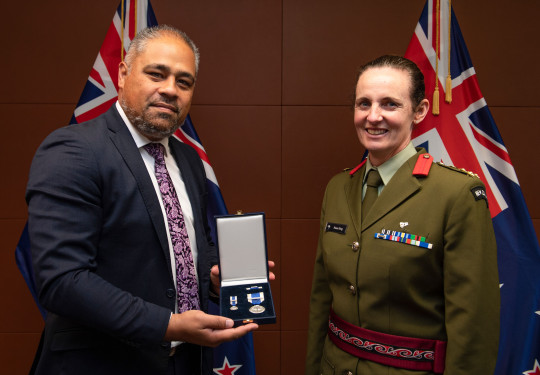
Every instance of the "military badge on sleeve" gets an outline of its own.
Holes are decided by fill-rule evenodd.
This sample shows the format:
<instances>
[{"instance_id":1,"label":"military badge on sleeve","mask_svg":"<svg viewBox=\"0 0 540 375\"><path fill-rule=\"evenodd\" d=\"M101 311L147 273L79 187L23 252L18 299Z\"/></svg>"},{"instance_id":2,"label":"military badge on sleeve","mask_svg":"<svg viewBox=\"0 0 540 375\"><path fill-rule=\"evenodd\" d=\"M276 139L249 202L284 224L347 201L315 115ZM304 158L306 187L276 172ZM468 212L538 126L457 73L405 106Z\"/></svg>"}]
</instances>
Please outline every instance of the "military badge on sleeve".
<instances>
[{"instance_id":1,"label":"military badge on sleeve","mask_svg":"<svg viewBox=\"0 0 540 375\"><path fill-rule=\"evenodd\" d=\"M470 189L476 201L483 199L486 203L487 206L488 204L488 202L486 192L484 188L480 186Z\"/></svg>"}]
</instances>

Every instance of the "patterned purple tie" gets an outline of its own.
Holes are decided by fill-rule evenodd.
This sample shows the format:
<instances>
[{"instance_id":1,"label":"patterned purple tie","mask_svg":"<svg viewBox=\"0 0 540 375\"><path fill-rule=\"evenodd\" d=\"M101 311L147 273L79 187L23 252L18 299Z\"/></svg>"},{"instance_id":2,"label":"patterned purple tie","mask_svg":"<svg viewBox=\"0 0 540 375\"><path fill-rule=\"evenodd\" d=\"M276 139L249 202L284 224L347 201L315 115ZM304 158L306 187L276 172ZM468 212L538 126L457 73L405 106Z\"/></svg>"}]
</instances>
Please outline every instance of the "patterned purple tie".
<instances>
[{"instance_id":1,"label":"patterned purple tie","mask_svg":"<svg viewBox=\"0 0 540 375\"><path fill-rule=\"evenodd\" d=\"M167 216L168 225L175 256L178 304L178 310L180 313L190 310L199 310L198 283L195 274L194 264L189 240L183 215L179 201L170 176L165 165L163 144L157 143L151 143L144 146L146 150L155 160L155 174L157 179Z\"/></svg>"}]
</instances>

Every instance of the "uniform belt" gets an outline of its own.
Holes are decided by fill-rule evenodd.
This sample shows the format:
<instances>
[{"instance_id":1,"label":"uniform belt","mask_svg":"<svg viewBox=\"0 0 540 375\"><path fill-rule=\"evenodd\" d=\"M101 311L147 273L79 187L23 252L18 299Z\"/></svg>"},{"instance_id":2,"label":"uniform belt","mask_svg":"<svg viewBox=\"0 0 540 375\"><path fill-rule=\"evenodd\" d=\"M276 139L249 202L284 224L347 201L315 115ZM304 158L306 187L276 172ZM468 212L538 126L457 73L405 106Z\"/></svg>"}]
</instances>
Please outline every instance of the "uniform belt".
<instances>
[{"instance_id":1,"label":"uniform belt","mask_svg":"<svg viewBox=\"0 0 540 375\"><path fill-rule=\"evenodd\" d=\"M328 336L334 344L342 350L354 356L385 365L404 369L415 370L431 371L437 374L443 374L445 365L446 342L437 340L414 338L381 333L356 326L340 318L331 309L329 320Z\"/></svg>"}]
</instances>

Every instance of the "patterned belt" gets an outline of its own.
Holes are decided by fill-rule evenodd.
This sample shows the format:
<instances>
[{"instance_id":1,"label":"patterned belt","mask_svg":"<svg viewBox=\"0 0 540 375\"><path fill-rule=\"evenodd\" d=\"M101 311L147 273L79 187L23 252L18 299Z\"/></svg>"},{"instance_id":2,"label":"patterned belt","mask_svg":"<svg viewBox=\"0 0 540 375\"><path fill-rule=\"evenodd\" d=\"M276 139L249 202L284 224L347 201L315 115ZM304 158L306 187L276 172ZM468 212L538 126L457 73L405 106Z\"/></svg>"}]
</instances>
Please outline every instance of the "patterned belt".
<instances>
[{"instance_id":1,"label":"patterned belt","mask_svg":"<svg viewBox=\"0 0 540 375\"><path fill-rule=\"evenodd\" d=\"M443 374L445 365L446 342L437 340L415 338L386 334L370 330L353 325L341 319L331 309L329 320L328 335L332 342L342 350L354 356L385 365L404 369L415 370L431 371L437 374Z\"/></svg>"}]
</instances>

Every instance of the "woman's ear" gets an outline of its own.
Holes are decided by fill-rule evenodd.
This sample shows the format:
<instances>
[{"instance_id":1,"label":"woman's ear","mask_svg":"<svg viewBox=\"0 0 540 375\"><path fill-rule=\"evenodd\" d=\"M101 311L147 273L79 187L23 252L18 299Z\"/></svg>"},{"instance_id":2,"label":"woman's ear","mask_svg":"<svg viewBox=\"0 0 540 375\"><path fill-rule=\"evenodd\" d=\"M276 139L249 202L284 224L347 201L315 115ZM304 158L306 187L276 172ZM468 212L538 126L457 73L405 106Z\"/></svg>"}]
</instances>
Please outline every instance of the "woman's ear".
<instances>
[{"instance_id":1,"label":"woman's ear","mask_svg":"<svg viewBox=\"0 0 540 375\"><path fill-rule=\"evenodd\" d=\"M424 119L428 112L429 108L429 102L427 99L423 99L420 103L416 108L414 114L414 124L418 124L419 123Z\"/></svg>"}]
</instances>

